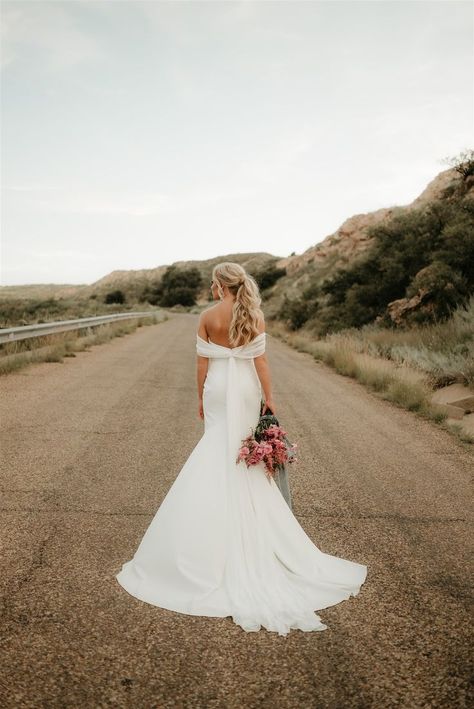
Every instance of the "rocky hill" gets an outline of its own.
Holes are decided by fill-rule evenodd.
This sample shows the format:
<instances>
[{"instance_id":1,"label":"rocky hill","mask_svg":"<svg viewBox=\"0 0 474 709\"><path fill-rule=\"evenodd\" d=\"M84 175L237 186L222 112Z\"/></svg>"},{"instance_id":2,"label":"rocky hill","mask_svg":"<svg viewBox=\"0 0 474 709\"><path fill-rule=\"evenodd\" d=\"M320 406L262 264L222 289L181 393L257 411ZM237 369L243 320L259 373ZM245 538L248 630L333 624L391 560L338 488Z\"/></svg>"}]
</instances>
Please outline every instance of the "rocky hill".
<instances>
[{"instance_id":1,"label":"rocky hill","mask_svg":"<svg viewBox=\"0 0 474 709\"><path fill-rule=\"evenodd\" d=\"M414 201L406 205L382 208L372 212L356 214L348 218L336 231L302 253L277 260L275 265L279 268L286 268L287 276L277 282L267 304L272 312L280 307L282 297L285 293L292 297L296 297L310 283L327 277L340 267L347 266L371 246L372 240L367 233L369 227L380 225L397 214L416 209L442 198L444 191L452 185L460 182L462 178L454 169L450 168L438 174Z\"/></svg>"},{"instance_id":2,"label":"rocky hill","mask_svg":"<svg viewBox=\"0 0 474 709\"><path fill-rule=\"evenodd\" d=\"M379 209L373 212L356 214L346 220L334 234L329 235L322 241L306 250L303 254L287 257L278 261L277 266L286 268L288 276L294 276L309 263L318 264L336 258L343 264L363 252L370 244L370 239L367 235L368 227L377 225L399 213L414 209L418 209L431 202L441 198L446 188L462 179L454 169L448 169L437 175L414 201L406 205Z\"/></svg>"}]
</instances>

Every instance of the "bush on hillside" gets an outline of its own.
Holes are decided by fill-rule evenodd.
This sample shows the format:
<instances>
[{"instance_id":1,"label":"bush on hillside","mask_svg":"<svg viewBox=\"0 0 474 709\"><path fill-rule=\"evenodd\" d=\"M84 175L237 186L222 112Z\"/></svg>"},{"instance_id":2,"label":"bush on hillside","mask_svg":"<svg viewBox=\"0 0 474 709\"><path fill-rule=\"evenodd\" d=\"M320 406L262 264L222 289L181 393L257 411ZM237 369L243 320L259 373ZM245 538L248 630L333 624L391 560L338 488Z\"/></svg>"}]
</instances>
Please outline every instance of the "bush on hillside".
<instances>
[{"instance_id":1,"label":"bush on hillside","mask_svg":"<svg viewBox=\"0 0 474 709\"><path fill-rule=\"evenodd\" d=\"M0 311L0 327L5 328L58 320L65 319L68 315L68 304L59 299L49 298L42 300L10 298L12 299L2 299Z\"/></svg>"},{"instance_id":2,"label":"bush on hillside","mask_svg":"<svg viewBox=\"0 0 474 709\"><path fill-rule=\"evenodd\" d=\"M285 293L283 301L280 307L278 318L286 322L286 323L290 329L295 330L299 329L309 319L308 305L302 298L293 299L289 299Z\"/></svg>"},{"instance_id":3,"label":"bush on hillside","mask_svg":"<svg viewBox=\"0 0 474 709\"><path fill-rule=\"evenodd\" d=\"M451 307L466 299L474 290L474 199L451 195L450 200L434 202L424 208L395 215L390 222L373 227L367 231L374 241L372 249L351 267L337 272L332 279L323 283L321 289L327 297L327 308L322 317L325 331L363 325L383 316L388 304L392 301L412 295L417 292L417 288L429 286L431 290L429 295L431 317L441 319L448 316Z\"/></svg>"},{"instance_id":4,"label":"bush on hillside","mask_svg":"<svg viewBox=\"0 0 474 709\"><path fill-rule=\"evenodd\" d=\"M301 297L293 299L289 299L285 293L284 299L279 311L277 317L287 322L287 324L292 330L296 330L300 328L310 319L316 315L319 307L318 298L320 294L320 289L318 283L312 283L302 291Z\"/></svg>"},{"instance_id":5,"label":"bush on hillside","mask_svg":"<svg viewBox=\"0 0 474 709\"><path fill-rule=\"evenodd\" d=\"M272 286L282 277L286 275L286 268L278 268L273 264L266 267L260 271L255 274L255 279L258 285L260 290L264 290Z\"/></svg>"},{"instance_id":6,"label":"bush on hillside","mask_svg":"<svg viewBox=\"0 0 474 709\"><path fill-rule=\"evenodd\" d=\"M456 156L443 160L453 167L457 172L461 174L464 179L474 174L474 150L470 149L461 152Z\"/></svg>"},{"instance_id":7,"label":"bush on hillside","mask_svg":"<svg viewBox=\"0 0 474 709\"><path fill-rule=\"evenodd\" d=\"M141 298L153 305L158 305L162 307L173 307L174 305L191 306L196 305L196 298L199 291L202 286L202 277L199 270L195 267L185 270L173 265L168 267L161 280L158 282L146 287L142 293Z\"/></svg>"},{"instance_id":8,"label":"bush on hillside","mask_svg":"<svg viewBox=\"0 0 474 709\"><path fill-rule=\"evenodd\" d=\"M121 289L117 289L109 292L105 295L104 302L106 304L113 304L117 303L122 304L125 302L126 298L124 293Z\"/></svg>"}]
</instances>

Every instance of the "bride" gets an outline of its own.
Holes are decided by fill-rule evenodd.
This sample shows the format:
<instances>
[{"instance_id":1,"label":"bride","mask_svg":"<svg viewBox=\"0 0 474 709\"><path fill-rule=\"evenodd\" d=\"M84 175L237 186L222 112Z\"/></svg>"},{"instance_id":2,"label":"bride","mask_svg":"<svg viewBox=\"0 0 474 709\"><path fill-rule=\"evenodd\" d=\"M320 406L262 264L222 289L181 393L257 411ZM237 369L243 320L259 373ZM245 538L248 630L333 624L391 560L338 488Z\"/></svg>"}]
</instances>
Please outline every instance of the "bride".
<instances>
[{"instance_id":1,"label":"bride","mask_svg":"<svg viewBox=\"0 0 474 709\"><path fill-rule=\"evenodd\" d=\"M252 431L259 419L261 398L265 399L265 408L276 414L268 362L265 352L266 332L257 282L238 263L224 262L214 266L211 285L213 298L221 302L201 312L196 339L199 416L204 419L204 433L180 471L145 533L132 559L124 564L116 577L121 586L136 598L156 606L186 614L213 617L229 617L246 631L258 631L263 627L284 636L292 629L320 631L328 627L314 611L329 607L358 594L367 574L366 565L329 555L316 547L294 516L274 480L266 476L263 463L247 468L245 462L235 463L241 440Z\"/></svg>"}]
</instances>

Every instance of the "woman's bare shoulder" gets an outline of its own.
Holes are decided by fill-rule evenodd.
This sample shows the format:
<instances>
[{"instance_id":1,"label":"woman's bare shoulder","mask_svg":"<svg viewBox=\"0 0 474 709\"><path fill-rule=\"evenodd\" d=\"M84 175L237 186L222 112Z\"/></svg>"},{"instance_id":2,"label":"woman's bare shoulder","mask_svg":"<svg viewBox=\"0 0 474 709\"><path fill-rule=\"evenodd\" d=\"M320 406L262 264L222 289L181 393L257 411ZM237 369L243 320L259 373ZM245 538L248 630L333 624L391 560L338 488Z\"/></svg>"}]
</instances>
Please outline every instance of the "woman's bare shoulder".
<instances>
[{"instance_id":1,"label":"woman's bare shoulder","mask_svg":"<svg viewBox=\"0 0 474 709\"><path fill-rule=\"evenodd\" d=\"M199 328L204 331L208 332L209 329L213 329L214 326L218 320L216 317L216 309L219 304L215 304L205 308L201 312L199 318Z\"/></svg>"},{"instance_id":2,"label":"woman's bare shoulder","mask_svg":"<svg viewBox=\"0 0 474 709\"><path fill-rule=\"evenodd\" d=\"M216 305L210 305L202 310L199 317L207 322L212 319L213 315L213 311L215 311Z\"/></svg>"},{"instance_id":3,"label":"woman's bare shoulder","mask_svg":"<svg viewBox=\"0 0 474 709\"><path fill-rule=\"evenodd\" d=\"M260 334L265 331L265 319L263 311L260 311L260 316L259 316L257 328L258 328L258 333Z\"/></svg>"},{"instance_id":4,"label":"woman's bare shoulder","mask_svg":"<svg viewBox=\"0 0 474 709\"><path fill-rule=\"evenodd\" d=\"M213 321L218 321L220 307L219 309L219 304L214 304L206 308L201 312L201 316L206 322L206 324L213 324Z\"/></svg>"}]
</instances>

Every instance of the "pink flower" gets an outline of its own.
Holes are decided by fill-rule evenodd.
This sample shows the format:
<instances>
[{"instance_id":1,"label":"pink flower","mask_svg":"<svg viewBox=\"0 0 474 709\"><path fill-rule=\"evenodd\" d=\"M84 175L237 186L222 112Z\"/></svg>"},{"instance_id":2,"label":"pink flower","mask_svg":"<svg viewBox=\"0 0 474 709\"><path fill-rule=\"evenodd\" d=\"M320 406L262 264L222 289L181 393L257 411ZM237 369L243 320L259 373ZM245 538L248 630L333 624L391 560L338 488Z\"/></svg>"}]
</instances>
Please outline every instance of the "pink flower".
<instances>
[{"instance_id":1,"label":"pink flower","mask_svg":"<svg viewBox=\"0 0 474 709\"><path fill-rule=\"evenodd\" d=\"M246 438L241 440L241 447L238 454L237 463L243 460L248 468L257 465L261 462L264 462L265 474L269 477L274 477L277 468L279 469L287 463L296 461L296 444L291 445L286 438L286 431L279 425L273 424L267 428L259 431L260 435L259 442L255 437L255 431L252 431Z\"/></svg>"}]
</instances>

